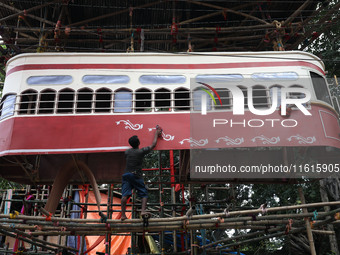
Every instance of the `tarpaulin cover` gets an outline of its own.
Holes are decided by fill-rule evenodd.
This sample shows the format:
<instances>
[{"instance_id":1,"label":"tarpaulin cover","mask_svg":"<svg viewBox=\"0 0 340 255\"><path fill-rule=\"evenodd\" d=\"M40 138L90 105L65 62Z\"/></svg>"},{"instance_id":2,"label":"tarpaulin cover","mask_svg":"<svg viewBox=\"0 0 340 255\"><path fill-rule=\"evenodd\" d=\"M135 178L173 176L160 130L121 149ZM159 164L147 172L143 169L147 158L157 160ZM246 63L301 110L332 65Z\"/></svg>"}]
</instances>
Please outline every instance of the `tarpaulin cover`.
<instances>
[{"instance_id":1,"label":"tarpaulin cover","mask_svg":"<svg viewBox=\"0 0 340 255\"><path fill-rule=\"evenodd\" d=\"M121 236L111 235L111 247L110 254L118 255L123 254L125 255L128 249L131 245L131 235ZM98 245L87 254L92 255L96 255L96 252L101 252L105 253L105 237ZM86 243L87 249L91 248L96 242L100 237L98 236L86 236ZM91 204L96 204L96 200L93 192L90 190L87 202ZM87 219L100 219L99 213L87 213ZM101 204L107 204L108 198L107 194L101 193ZM112 219L121 219L121 213L119 212L112 212ZM80 191L80 202L85 204L85 191ZM112 204L120 204L122 199L114 197L113 198ZM86 207L88 211L97 210L97 206L95 205ZM110 209L115 210L121 210L121 206L114 206ZM107 206L101 206L101 210L106 214ZM131 212L127 212L126 215L129 218L131 218ZM131 209L128 205L127 210ZM84 217L84 215L81 216Z\"/></svg>"}]
</instances>

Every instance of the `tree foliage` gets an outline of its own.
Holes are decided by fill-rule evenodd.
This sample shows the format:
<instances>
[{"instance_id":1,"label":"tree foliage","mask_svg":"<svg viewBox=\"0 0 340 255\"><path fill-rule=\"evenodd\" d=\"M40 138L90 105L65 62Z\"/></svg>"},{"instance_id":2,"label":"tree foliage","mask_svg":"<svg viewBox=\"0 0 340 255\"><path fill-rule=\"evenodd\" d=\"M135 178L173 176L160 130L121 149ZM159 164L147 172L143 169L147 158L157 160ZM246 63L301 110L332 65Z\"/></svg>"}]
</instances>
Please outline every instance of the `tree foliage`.
<instances>
[{"instance_id":1,"label":"tree foliage","mask_svg":"<svg viewBox=\"0 0 340 255\"><path fill-rule=\"evenodd\" d=\"M333 16L328 18L328 24L326 25L319 26L317 30L314 31L315 40L308 46L307 50L312 53L319 57L324 61L326 69L329 77L333 77L335 75L340 78L340 24L338 16L339 14L337 11ZM339 2L334 0L329 2L328 9L329 9ZM326 9L324 12L320 13L320 15L315 17L315 21L319 19L328 11Z\"/></svg>"}]
</instances>

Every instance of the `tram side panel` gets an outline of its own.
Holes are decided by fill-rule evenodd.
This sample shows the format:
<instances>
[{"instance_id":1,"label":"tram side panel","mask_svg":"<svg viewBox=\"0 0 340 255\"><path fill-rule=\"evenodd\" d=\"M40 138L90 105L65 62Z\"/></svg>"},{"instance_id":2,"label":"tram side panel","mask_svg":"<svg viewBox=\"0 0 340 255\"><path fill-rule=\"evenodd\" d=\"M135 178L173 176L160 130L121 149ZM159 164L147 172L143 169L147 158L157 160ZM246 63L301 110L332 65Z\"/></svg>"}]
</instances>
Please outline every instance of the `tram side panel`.
<instances>
[{"instance_id":1,"label":"tram side panel","mask_svg":"<svg viewBox=\"0 0 340 255\"><path fill-rule=\"evenodd\" d=\"M34 88L37 92L34 107L31 114L20 114L20 99L21 92L30 88L26 83L28 75L27 71L23 70L10 73L6 80L4 94L9 95L13 93L18 95L13 115L2 119L0 123L0 156L10 159L14 156L23 155L34 167L38 154L40 158L39 177L42 182L50 182L58 169L66 162L72 159L71 154L75 154L87 163L101 182L118 180L124 167L124 159L122 152L128 148L127 140L132 135L139 135L142 147L151 144L154 129L156 125L160 125L164 130L163 139L157 146L157 150L186 150L204 148L222 148L305 147L329 147L340 148L338 117L332 108L321 104L312 104L311 109L312 116L303 116L300 111L294 109L289 117L281 116L278 109L269 116L260 116L254 115L247 111L243 117L234 116L231 111L208 112L206 119L196 128L192 126L190 111L178 112L173 111L165 112L141 112L119 113L111 112L107 114L81 114L75 113L75 107L78 96L77 91L84 86L77 82L68 86L75 90L72 114L56 114L56 110L51 114L37 114L39 106L40 92L48 87L41 85ZM54 108L58 106L59 93L63 86L53 86L56 93ZM214 118L225 120L226 124L221 124L212 129ZM57 74L77 73L77 70L59 70ZM1 172L5 172L10 177L9 169L1 168ZM295 127L291 121L295 119L299 122ZM135 85L131 90L135 92L139 87ZM131 79L136 83L139 80L135 77ZM27 176L23 177L23 182L28 181ZM17 172L21 171L20 166L16 166ZM37 74L44 71L33 71ZM155 92L155 86L150 86ZM81 180L76 176L74 180ZM265 159L266 155L260 156Z\"/></svg>"}]
</instances>

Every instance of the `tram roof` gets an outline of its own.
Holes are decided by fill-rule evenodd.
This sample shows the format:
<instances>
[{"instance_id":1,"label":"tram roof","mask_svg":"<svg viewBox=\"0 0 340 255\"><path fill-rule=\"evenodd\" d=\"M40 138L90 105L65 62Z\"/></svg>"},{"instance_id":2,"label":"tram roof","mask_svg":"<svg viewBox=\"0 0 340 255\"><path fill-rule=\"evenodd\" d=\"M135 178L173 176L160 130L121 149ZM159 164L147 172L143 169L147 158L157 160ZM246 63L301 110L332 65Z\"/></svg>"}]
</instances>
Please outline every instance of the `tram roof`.
<instances>
[{"instance_id":1,"label":"tram roof","mask_svg":"<svg viewBox=\"0 0 340 255\"><path fill-rule=\"evenodd\" d=\"M319 66L323 71L325 67L321 59L311 53L300 51L269 51L265 52L209 52L189 53L185 52L181 53L131 53L54 53L30 53L20 54L10 59L7 63L7 72L9 69L13 62L20 61L16 64L25 64L41 62L45 64L58 62L57 59L62 58L63 63L67 57L67 63L78 63L80 57L86 60L80 60L84 63L94 63L113 62L111 61L122 63L128 62L153 63L169 63L169 59L164 59L168 57L174 58L173 62L180 61L180 63L194 63L198 62L202 63L214 61L219 62L254 62L259 61L263 62L289 60L296 61L294 60L309 62ZM194 60L190 60L190 57L194 57Z\"/></svg>"}]
</instances>

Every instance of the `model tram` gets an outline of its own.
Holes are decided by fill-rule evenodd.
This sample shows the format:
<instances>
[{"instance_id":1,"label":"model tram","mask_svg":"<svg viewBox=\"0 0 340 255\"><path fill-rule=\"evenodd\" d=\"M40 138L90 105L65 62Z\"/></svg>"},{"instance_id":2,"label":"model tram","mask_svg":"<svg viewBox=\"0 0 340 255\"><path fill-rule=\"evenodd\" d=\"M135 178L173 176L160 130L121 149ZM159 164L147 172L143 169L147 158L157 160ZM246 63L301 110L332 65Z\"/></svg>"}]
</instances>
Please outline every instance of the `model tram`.
<instances>
[{"instance_id":1,"label":"model tram","mask_svg":"<svg viewBox=\"0 0 340 255\"><path fill-rule=\"evenodd\" d=\"M94 173L98 182L118 181L124 166L123 151L128 148L127 138L138 134L142 146L150 143L152 138L151 131L159 124L163 129L163 140L157 145L156 150L181 150L182 161L188 160L187 153L190 149L227 147L231 162L251 161L288 161L294 158L294 148L304 148L319 161L336 162L339 156L340 142L339 116L333 103L325 77L324 65L320 59L306 52L289 52L181 53L124 53L120 54L94 53L58 53L22 54L12 58L7 63L6 76L0 110L0 173L3 178L25 183L51 183L59 166L75 157L85 162ZM281 95L281 90L291 88L308 89L311 98L303 105L311 115L306 115L293 105L282 115L280 99L282 95L290 99L303 97L298 89ZM210 129L209 121L203 122L200 127L194 127L190 117L201 113L203 104L207 120L220 120L218 132L203 132ZM233 115L234 100L232 87L241 91L244 101L244 115ZM272 107L274 92L279 102L269 115L257 115L249 110L250 105L261 112ZM206 92L210 95L202 102ZM215 87L216 82L225 86Z\"/></svg>"}]
</instances>

